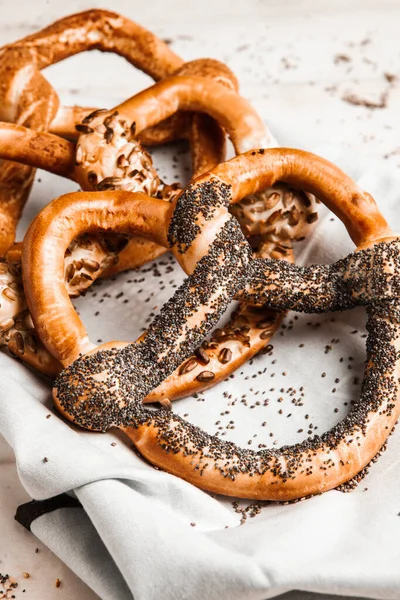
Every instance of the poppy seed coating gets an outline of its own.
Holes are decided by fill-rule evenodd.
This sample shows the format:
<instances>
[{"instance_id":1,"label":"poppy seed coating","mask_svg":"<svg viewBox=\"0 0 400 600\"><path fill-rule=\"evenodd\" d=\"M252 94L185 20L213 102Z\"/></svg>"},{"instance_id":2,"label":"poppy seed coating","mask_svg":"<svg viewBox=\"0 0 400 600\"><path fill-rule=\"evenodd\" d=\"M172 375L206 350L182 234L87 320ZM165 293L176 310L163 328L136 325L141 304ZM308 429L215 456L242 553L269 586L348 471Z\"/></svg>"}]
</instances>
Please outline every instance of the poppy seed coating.
<instances>
[{"instance_id":1,"label":"poppy seed coating","mask_svg":"<svg viewBox=\"0 0 400 600\"><path fill-rule=\"evenodd\" d=\"M168 241L171 248L176 247L181 254L184 254L201 232L201 227L199 223L199 217L201 217L207 222L212 220L216 208L223 207L228 207L231 197L231 186L221 182L217 179L199 183L194 183L190 185L182 192L177 200L176 206L170 224L168 232Z\"/></svg>"},{"instance_id":2,"label":"poppy seed coating","mask_svg":"<svg viewBox=\"0 0 400 600\"><path fill-rule=\"evenodd\" d=\"M110 426L151 427L155 429L158 446L171 455L191 456L191 467L201 475L210 469L217 469L223 477L233 480L239 475L262 476L267 474L285 485L300 475L312 478L346 466L342 447L361 446L373 418L385 416L392 423L399 412L398 402L399 391L398 362L400 307L400 276L398 242L381 243L354 253L333 265L301 268L270 260L251 261L249 247L232 217L218 235L208 254L198 264L192 276L188 278L151 324L142 342L130 345L121 350L108 350L78 359L58 377L55 388L61 405L81 426L106 431ZM315 435L297 444L276 449L249 450L212 436L166 409L155 411L145 407L140 400L189 355L215 323L233 296L247 283L246 295L252 283L259 297L279 308L294 308L307 312L345 309L360 304L367 304L367 364L360 398L342 421L320 436ZM207 309L204 319L191 326L189 321L201 306Z\"/></svg>"},{"instance_id":3,"label":"poppy seed coating","mask_svg":"<svg viewBox=\"0 0 400 600\"><path fill-rule=\"evenodd\" d=\"M378 243L369 248L357 251L331 265L315 265L308 267L302 267L283 261L268 259L255 259L250 262L246 287L239 295L241 300L262 304L266 303L275 309L293 310L308 313L316 313L349 309L359 305L374 305L378 302L389 300L393 303L400 298L400 269L399 265L400 245L399 241L394 241Z\"/></svg>"}]
</instances>

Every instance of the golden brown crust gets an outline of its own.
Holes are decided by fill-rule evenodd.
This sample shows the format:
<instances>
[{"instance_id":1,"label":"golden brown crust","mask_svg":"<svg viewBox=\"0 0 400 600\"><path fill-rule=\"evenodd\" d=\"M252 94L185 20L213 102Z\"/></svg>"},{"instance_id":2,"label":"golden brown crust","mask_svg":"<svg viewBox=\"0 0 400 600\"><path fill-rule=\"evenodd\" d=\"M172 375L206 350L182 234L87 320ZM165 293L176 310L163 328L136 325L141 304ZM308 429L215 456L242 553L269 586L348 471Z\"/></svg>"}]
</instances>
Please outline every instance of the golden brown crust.
<instances>
[{"instance_id":1,"label":"golden brown crust","mask_svg":"<svg viewBox=\"0 0 400 600\"><path fill-rule=\"evenodd\" d=\"M7 160L1 167L13 164L17 167L17 163L11 163L11 161L17 161L20 163L36 168L40 168L55 174L72 179L75 166L75 145L67 140L45 132L40 132L21 126L15 124L2 122L0 125L0 158ZM12 179L15 186L24 186L25 179L19 180L16 175L18 171L14 171Z\"/></svg>"},{"instance_id":2,"label":"golden brown crust","mask_svg":"<svg viewBox=\"0 0 400 600\"><path fill-rule=\"evenodd\" d=\"M39 70L82 52L90 50L97 50L116 53L156 80L162 79L176 71L181 65L183 61L171 49L165 42L141 26L114 12L98 9L84 11L68 16L57 21L45 28L14 43L3 48L3 54L10 49L15 51L21 62L21 57L29 54L33 57L30 62Z\"/></svg>"},{"instance_id":3,"label":"golden brown crust","mask_svg":"<svg viewBox=\"0 0 400 600\"><path fill-rule=\"evenodd\" d=\"M183 62L165 43L145 29L115 13L101 10L89 10L60 20L38 32L0 49L0 119L28 127L38 131L46 131L57 113L59 102L56 93L39 71L44 68L75 54L88 50L96 49L107 52L115 52L157 80L175 72ZM28 166L7 162L2 165L0 180L0 257L11 246L15 237L15 229L30 191L34 176L34 169Z\"/></svg>"},{"instance_id":4,"label":"golden brown crust","mask_svg":"<svg viewBox=\"0 0 400 600\"><path fill-rule=\"evenodd\" d=\"M13 77L7 57L2 56L0 51L0 99L0 118L2 119L12 116L12 120L18 125L32 128L38 131L46 130L56 113L58 106L58 98L52 88L40 74L36 77L30 72L23 77L24 90L14 91L13 86L15 78L19 84L22 78ZM0 182L0 257L10 247L15 237L15 230L34 179L34 170L28 166L6 161L1 165ZM10 116L11 110L7 110L10 100L16 100L16 105ZM14 56L12 52L12 61Z\"/></svg>"},{"instance_id":5,"label":"golden brown crust","mask_svg":"<svg viewBox=\"0 0 400 600\"><path fill-rule=\"evenodd\" d=\"M220 123L209 116L204 114L193 114L187 131L191 152L193 178L208 171L225 159L226 146L225 141L225 135ZM229 90L237 92L239 87L236 77L226 65L213 59L199 59L184 64L175 74L182 76L201 76L214 81L224 86ZM180 124L185 113L179 113L171 118L177 121L170 125L179 131ZM147 139L150 137L147 132Z\"/></svg>"},{"instance_id":6,"label":"golden brown crust","mask_svg":"<svg viewBox=\"0 0 400 600\"><path fill-rule=\"evenodd\" d=\"M196 153L192 151L192 161L198 155L197 160L201 162L203 153L208 154L212 152L215 158L198 165L193 164L193 174L199 174L205 172L220 162L225 158L224 149L226 144L222 140L222 130L212 123L209 117L197 115L193 117L185 113L178 113L156 125L145 130L139 134L139 140L146 146L156 146L180 139L188 138L193 149L199 139L199 148L203 148L203 152ZM238 81L230 69L225 64L213 59L197 59L182 65L174 74L187 76L194 75L212 79L232 90L238 91ZM51 124L50 131L55 134L71 139L75 139L79 136L76 127L88 115L98 109L94 108L85 108L77 106L69 107L62 106L58 111ZM209 130L209 135L202 133ZM213 140L215 144L211 144L209 140ZM220 148L219 153L214 150ZM210 147L203 145L207 143Z\"/></svg>"},{"instance_id":7,"label":"golden brown crust","mask_svg":"<svg viewBox=\"0 0 400 600\"><path fill-rule=\"evenodd\" d=\"M137 133L164 120L179 110L189 110L208 114L218 121L226 130L230 136L237 152L243 152L252 148L270 145L271 139L262 120L247 101L234 92L217 82L200 76L187 76L182 75L169 78L160 82L122 103L116 108L122 115L131 116L135 121Z\"/></svg>"},{"instance_id":8,"label":"golden brown crust","mask_svg":"<svg viewBox=\"0 0 400 600\"><path fill-rule=\"evenodd\" d=\"M70 301L64 282L47 290L52 296L51 305L43 295L44 278L52 279L54 272L61 267L64 274L64 258L65 252L71 242L82 234L86 233L88 222L83 210L89 208L92 216L96 215L96 225L90 226L90 230L109 230L128 235L140 234L161 245L167 246L165 226L169 205L163 201L146 197L140 194L119 191L113 192L89 193L85 192L69 194L52 203L38 215L31 225L25 237L22 258L23 267L26 271L26 293L31 314L38 315L38 320L34 322L43 344L48 348L49 338L42 326L45 320L50 327L56 326L58 331L56 344L58 348L52 355L62 362L70 357L70 349L74 348L73 353L75 357L81 352L88 351L92 346ZM70 311L67 319L57 327L58 307L66 302L70 305ZM42 277L32 277L32 270L39 259L42 264ZM79 212L83 215L81 219L77 218Z\"/></svg>"}]
</instances>

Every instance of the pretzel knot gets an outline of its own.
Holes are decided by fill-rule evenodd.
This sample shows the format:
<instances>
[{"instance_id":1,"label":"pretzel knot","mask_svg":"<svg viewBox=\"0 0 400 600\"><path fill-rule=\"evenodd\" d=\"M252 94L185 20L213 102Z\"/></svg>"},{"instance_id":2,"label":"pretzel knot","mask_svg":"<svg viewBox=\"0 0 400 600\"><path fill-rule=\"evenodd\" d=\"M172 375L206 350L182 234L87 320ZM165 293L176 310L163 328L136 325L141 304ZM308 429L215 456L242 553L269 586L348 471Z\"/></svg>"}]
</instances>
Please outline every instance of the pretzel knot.
<instances>
[{"instance_id":1,"label":"pretzel knot","mask_svg":"<svg viewBox=\"0 0 400 600\"><path fill-rule=\"evenodd\" d=\"M150 462L209 491L240 497L287 500L325 491L351 479L374 457L392 430L400 412L399 391L399 242L379 211L373 199L333 165L315 155L288 149L251 151L216 167L193 182L169 205L154 199L142 203L140 195L117 192L98 196L71 194L54 201L33 221L24 245L23 270L28 304L36 327L50 352L67 366L57 379L52 393L61 413L84 428L105 431L112 426L121 428ZM267 302L273 307L305 311L344 310L360 304L367 305L368 320L367 363L361 397L345 419L328 432L295 445L254 452L208 434L168 410L149 410L140 401L155 387L201 342L234 297L256 303ZM114 342L95 348L70 303L61 276L64 251L71 238L88 228L140 234L169 246L189 276L136 343L126 344ZM273 259L252 259L251 251L235 219L226 211L228 206L281 180L317 195L341 218L359 249L348 257L331 266L298 267ZM58 244L52 239L52 232L58 231Z\"/></svg>"}]
</instances>

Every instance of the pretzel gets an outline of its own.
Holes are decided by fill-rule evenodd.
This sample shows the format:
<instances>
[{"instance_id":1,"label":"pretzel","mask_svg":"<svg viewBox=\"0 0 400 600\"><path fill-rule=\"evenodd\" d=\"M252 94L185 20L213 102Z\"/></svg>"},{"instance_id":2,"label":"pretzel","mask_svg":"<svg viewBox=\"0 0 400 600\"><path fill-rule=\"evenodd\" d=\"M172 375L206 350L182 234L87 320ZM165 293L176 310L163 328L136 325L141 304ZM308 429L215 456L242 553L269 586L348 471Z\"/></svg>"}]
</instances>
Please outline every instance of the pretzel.
<instances>
[{"instance_id":1,"label":"pretzel","mask_svg":"<svg viewBox=\"0 0 400 600\"><path fill-rule=\"evenodd\" d=\"M101 431L118 426L132 441L140 453L153 464L211 492L240 497L274 500L289 500L329 490L351 479L370 462L387 439L400 413L398 396L399 360L399 243L372 198L330 162L309 153L290 149L252 151L220 165L190 184L169 206L153 198L143 203L139 194L69 194L53 202L34 220L25 238L23 251L24 283L33 321L45 345L66 367L54 383L53 398L61 414L83 428ZM359 304L367 305L368 319L367 363L361 399L342 422L326 433L290 447L254 452L208 434L168 410L148 410L140 401L180 364L210 331L234 296L255 302L268 301L272 307L307 311L344 310ZM136 343L112 342L95 347L70 302L62 280L64 251L72 239L87 229L106 230L111 227L115 231L141 234L169 247L189 276ZM228 204L273 185L278 179L315 194L343 221L358 250L333 266L296 267L274 259L252 260L250 249L234 218L227 211Z\"/></svg>"},{"instance_id":2,"label":"pretzel","mask_svg":"<svg viewBox=\"0 0 400 600\"><path fill-rule=\"evenodd\" d=\"M171 375L146 397L145 402L172 400L206 389L220 381L265 347L280 324L284 314L269 310L266 306L253 306L243 302L232 314L230 321L222 328L214 331L209 342L203 342L200 348ZM19 244L7 253L7 264L3 262L3 273L0 277L3 297L0 313L0 341L7 344L11 352L41 372L54 378L63 367L43 347L38 339L26 306L21 279L20 264L21 249ZM64 279L70 298L76 297L90 285L97 276L102 276L102 272L92 270L98 265L105 269L103 273L107 274L118 266L118 252L127 242L126 237L93 235L72 241L65 255ZM269 190L269 197L265 195L265 203L270 209L255 213L251 221L242 220L242 227L247 236L257 230L257 242L261 234L261 241L254 255L259 257L272 255L289 260L293 259L288 240L278 243L279 236L271 234L268 219L277 210L286 210L289 201L293 203L293 192L281 184ZM297 193L295 197L299 203L308 201L305 195ZM207 377L203 374L207 365ZM289 236L293 237L296 226ZM283 231L287 233L288 224ZM263 223L257 222L260 217Z\"/></svg>"},{"instance_id":3,"label":"pretzel","mask_svg":"<svg viewBox=\"0 0 400 600\"><path fill-rule=\"evenodd\" d=\"M34 34L0 49L0 119L29 127L38 131L44 131L48 129L59 108L58 96L40 72L44 68L81 52L95 49L118 54L156 80L172 74L182 66L183 62L164 42L148 31L135 23L115 13L102 10L89 10L62 19ZM8 163L2 165L0 183L0 257L8 249L14 240L16 227L34 179L34 171L29 167Z\"/></svg>"},{"instance_id":4,"label":"pretzel","mask_svg":"<svg viewBox=\"0 0 400 600\"><path fill-rule=\"evenodd\" d=\"M68 174L88 187L97 181L96 188L102 190L109 188L136 189L139 183L146 192L155 195L154 180L137 182L125 176L138 161L130 146L141 148L131 134L130 120L123 113L136 115L136 134L182 107L178 102L188 102L187 107L204 110L221 120L223 112L225 126L235 140L238 149L261 140L265 134L264 126L256 114L243 99L219 85L203 78L180 76L166 80L139 94L113 111L97 113L87 118L81 127L83 131L77 145L79 164L75 166L71 143L47 134L23 133L30 138L28 155L21 155L16 134L6 149L5 131L18 132L14 125L0 130L3 134L2 152L17 152L19 159L35 161L64 175ZM213 385L266 346L282 319L281 315L261 307L256 311L243 305L223 330L217 330L213 335L209 347L202 347L164 383L149 395L148 401L174 399ZM292 258L290 238L302 237L316 216L314 203L302 193L296 193L279 184L259 198L247 198L239 216L247 235L253 236L258 256L267 255ZM137 265L160 254L164 249L147 240L131 240L117 257L126 239L108 240L106 244L92 235L79 245L73 242L66 257L64 274L70 296L76 296L87 288L105 270L106 274ZM194 166L200 172L212 162L220 159L222 142L211 142L213 130L218 141L222 135L213 122L199 123L206 115L198 115L192 127ZM61 367L41 350L34 354L25 346L23 324L15 336L10 321L6 320L6 342L13 353L51 376L57 374ZM185 71L203 68L201 60L184 66ZM130 166L119 166L121 157L133 154ZM148 156L141 172L149 173L152 167ZM103 138L111 129L114 133L110 144ZM259 335L259 323L264 323L263 336ZM211 69L212 63L208 61L208 78L212 75ZM51 153L44 154L45 148L51 148ZM192 94L193 98L186 99L186 94ZM33 333L28 319L29 333ZM92 161L97 152L97 162ZM117 150L122 146L124 154ZM208 365L205 376L204 364ZM148 111L149 105L155 113ZM238 126L242 122L242 131Z\"/></svg>"}]
</instances>

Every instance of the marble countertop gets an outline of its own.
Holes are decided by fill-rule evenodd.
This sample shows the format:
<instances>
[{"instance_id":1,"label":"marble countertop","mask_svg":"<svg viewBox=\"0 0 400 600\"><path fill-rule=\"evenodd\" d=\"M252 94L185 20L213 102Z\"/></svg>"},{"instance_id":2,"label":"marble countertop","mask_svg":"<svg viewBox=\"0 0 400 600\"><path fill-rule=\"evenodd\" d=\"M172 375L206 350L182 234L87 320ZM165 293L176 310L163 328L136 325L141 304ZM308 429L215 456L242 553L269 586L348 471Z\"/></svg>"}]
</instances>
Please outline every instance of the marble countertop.
<instances>
[{"instance_id":1,"label":"marble countertop","mask_svg":"<svg viewBox=\"0 0 400 600\"><path fill-rule=\"evenodd\" d=\"M277 119L299 136L317 136L364 154L383 158L400 169L400 146L398 138L400 127L400 54L398 29L400 6L398 0L324 0L227 0L195 2L191 0L145 0L102 2L102 7L117 11L147 27L169 42L174 50L188 60L208 56L225 61L238 76L242 92L265 118ZM17 505L29 499L19 483L12 453L4 441L0 440L0 572L12 575L18 583L16 598L39 600L70 598L93 600L97 597L47 549L13 520ZM81 95L88 102L109 104L132 94L150 82L117 56L93 54L75 57L45 72L65 102L78 102ZM55 0L21 0L17 3L10 0L0 0L1 15L0 36L1 45L26 35L64 15L84 9L98 7L97 3L81 0L70 0L68 4ZM281 600L333 599L303 592L294 592L281 596ZM61 586L56 589L56 579L61 579Z\"/></svg>"}]
</instances>

